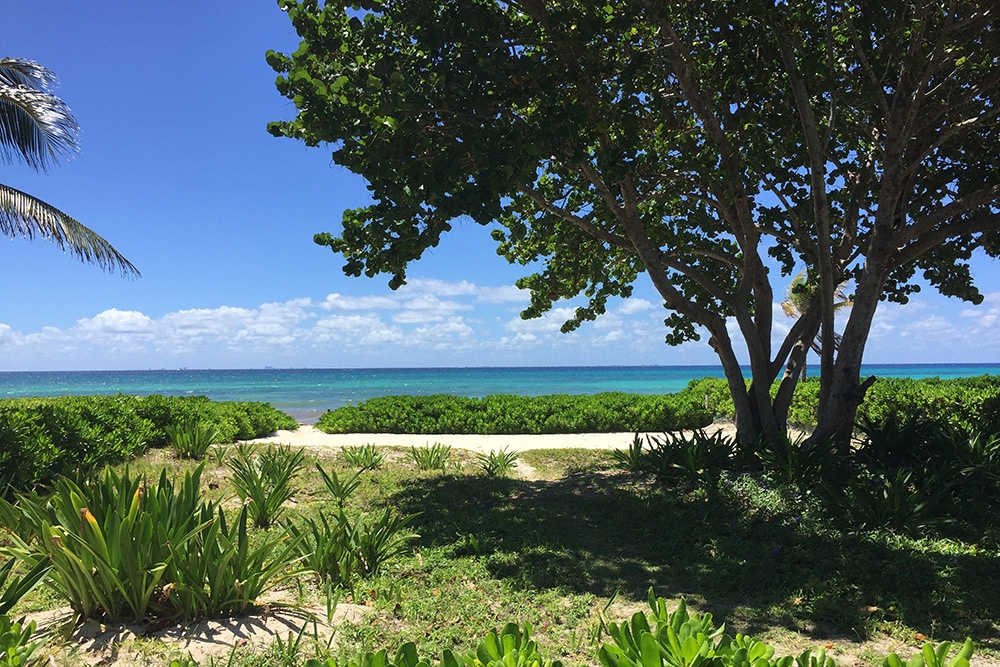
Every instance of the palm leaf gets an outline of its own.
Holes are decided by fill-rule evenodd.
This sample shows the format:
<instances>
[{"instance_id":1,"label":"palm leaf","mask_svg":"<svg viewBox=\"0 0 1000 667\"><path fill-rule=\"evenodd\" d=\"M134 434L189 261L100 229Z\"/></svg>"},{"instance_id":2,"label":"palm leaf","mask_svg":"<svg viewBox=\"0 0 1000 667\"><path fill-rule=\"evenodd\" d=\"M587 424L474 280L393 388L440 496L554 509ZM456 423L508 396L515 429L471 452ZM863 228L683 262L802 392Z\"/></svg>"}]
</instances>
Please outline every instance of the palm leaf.
<instances>
[{"instance_id":1,"label":"palm leaf","mask_svg":"<svg viewBox=\"0 0 1000 667\"><path fill-rule=\"evenodd\" d=\"M83 261L95 264L108 271L120 270L124 276L136 277L140 275L138 270L107 241L95 232L62 211L30 195L0 183L0 233L9 236L21 236L31 240L37 236L52 240L65 251L69 252Z\"/></svg>"},{"instance_id":2,"label":"palm leaf","mask_svg":"<svg viewBox=\"0 0 1000 667\"><path fill-rule=\"evenodd\" d=\"M0 58L0 157L5 162L22 159L33 168L43 170L61 154L72 154L78 150L78 138L79 128L68 106L49 91L56 79L52 72L32 61L13 58Z\"/></svg>"}]
</instances>

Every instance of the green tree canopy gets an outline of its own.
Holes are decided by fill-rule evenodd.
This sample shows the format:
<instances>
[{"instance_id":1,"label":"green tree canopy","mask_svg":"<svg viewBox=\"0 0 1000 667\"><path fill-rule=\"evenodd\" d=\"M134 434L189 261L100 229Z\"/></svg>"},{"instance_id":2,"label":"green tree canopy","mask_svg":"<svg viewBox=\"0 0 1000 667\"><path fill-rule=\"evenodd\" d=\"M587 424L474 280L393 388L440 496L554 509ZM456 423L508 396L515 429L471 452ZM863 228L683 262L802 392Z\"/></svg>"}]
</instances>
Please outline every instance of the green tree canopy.
<instances>
[{"instance_id":1,"label":"green tree canopy","mask_svg":"<svg viewBox=\"0 0 1000 667\"><path fill-rule=\"evenodd\" d=\"M544 265L518 282L532 291L526 318L546 312L555 300L584 294L588 299L564 330L601 315L610 296L628 296L638 275L646 272L668 309L666 341L672 345L697 338L703 326L726 371L741 440L779 436L808 346L817 337L832 341L836 287L848 279L857 287L839 351L823 346L819 419L814 441L848 438L865 385L859 367L878 301L907 301L917 272L944 294L980 302L966 262L976 249L999 253L997 136L998 44L994 3L766 1L566 2L470 0L405 0L330 2L279 0L303 41L294 54L267 53L280 89L299 109L295 120L270 124L272 134L333 147L333 161L368 179L374 204L344 213L340 234L319 233L315 241L344 256L348 275L389 273L393 288L405 282L406 267L440 239L458 215L495 226L498 252L512 262ZM773 264L787 277L805 267L819 282L812 299L783 341L772 346ZM727 322L737 324L751 369L751 388L747 389ZM775 399L768 392L777 377L782 383Z\"/></svg>"}]
</instances>

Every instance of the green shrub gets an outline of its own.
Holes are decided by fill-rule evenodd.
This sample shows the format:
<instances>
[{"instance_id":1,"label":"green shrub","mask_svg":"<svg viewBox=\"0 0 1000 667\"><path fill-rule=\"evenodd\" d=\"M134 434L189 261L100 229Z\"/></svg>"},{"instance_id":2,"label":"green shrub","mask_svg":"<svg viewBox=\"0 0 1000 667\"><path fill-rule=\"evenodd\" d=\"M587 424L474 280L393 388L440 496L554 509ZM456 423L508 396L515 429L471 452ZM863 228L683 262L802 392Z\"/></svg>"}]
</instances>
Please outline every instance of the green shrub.
<instances>
[{"instance_id":1,"label":"green shrub","mask_svg":"<svg viewBox=\"0 0 1000 667\"><path fill-rule=\"evenodd\" d=\"M405 642L392 657L385 649L375 652L366 652L341 665L334 657L323 661L316 659L307 660L304 667L430 667L436 663L436 667L563 667L560 661L549 661L540 655L537 644L531 637L531 625L525 622L523 630L516 623L509 623L497 631L491 631L475 650L464 656L457 656L445 648L439 661L419 656L414 642Z\"/></svg>"},{"instance_id":2,"label":"green shrub","mask_svg":"<svg viewBox=\"0 0 1000 667\"><path fill-rule=\"evenodd\" d=\"M847 483L839 493L831 493L829 499L839 515L849 521L849 527L855 530L867 531L884 529L916 536L935 526L951 521L945 501L950 495L950 485L938 479L918 480L912 471L900 469L893 476L863 474Z\"/></svg>"},{"instance_id":3,"label":"green shrub","mask_svg":"<svg viewBox=\"0 0 1000 667\"><path fill-rule=\"evenodd\" d=\"M944 642L936 647L926 642L920 652L906 661L902 660L894 653L889 655L883 662L883 667L969 667L969 661L973 653L974 648L971 639L967 638L957 655L949 662L945 662L952 646L951 642Z\"/></svg>"},{"instance_id":4,"label":"green shrub","mask_svg":"<svg viewBox=\"0 0 1000 667\"><path fill-rule=\"evenodd\" d=\"M863 437L855 454L855 458L867 466L878 469L891 469L906 465L922 457L930 442L940 430L934 422L920 413L896 413L892 412L876 419L864 414L860 416L857 427Z\"/></svg>"},{"instance_id":5,"label":"green shrub","mask_svg":"<svg viewBox=\"0 0 1000 667\"><path fill-rule=\"evenodd\" d=\"M532 397L493 394L480 399L445 395L417 396L391 396L371 399L357 406L348 406L324 413L316 427L328 433L445 433L490 434L664 431L703 427L711 423L711 416L701 402L670 395L639 395L619 393L605 393L588 396L555 395Z\"/></svg>"},{"instance_id":6,"label":"green shrub","mask_svg":"<svg viewBox=\"0 0 1000 667\"><path fill-rule=\"evenodd\" d=\"M684 480L693 485L714 488L717 484L720 475L731 466L735 448L734 439L718 431L711 435L700 429L688 435L682 433L665 434L666 439L677 452L674 465Z\"/></svg>"},{"instance_id":7,"label":"green shrub","mask_svg":"<svg viewBox=\"0 0 1000 667\"><path fill-rule=\"evenodd\" d=\"M138 455L148 446L162 446L168 443L167 427L188 422L199 422L218 429L218 440L224 442L267 435L275 430L297 427L293 419L263 403L214 403L203 397L166 397L157 395L142 397L117 395L45 398L5 399L0 401L0 475L0 494L8 489L27 490L38 484L46 484L59 475L84 472Z\"/></svg>"},{"instance_id":8,"label":"green shrub","mask_svg":"<svg viewBox=\"0 0 1000 667\"><path fill-rule=\"evenodd\" d=\"M633 440L626 449L616 449L612 451L611 456L616 466L634 474L642 473L644 454L642 437L637 433L633 436Z\"/></svg>"},{"instance_id":9,"label":"green shrub","mask_svg":"<svg viewBox=\"0 0 1000 667\"><path fill-rule=\"evenodd\" d=\"M273 531L251 543L247 528L249 507L243 506L234 524L229 525L221 508L217 508L214 518L206 509L202 509L201 520L209 522L192 541L171 549L173 557L170 569L171 588L168 600L185 619L215 616L241 614L251 605L259 601L264 593L283 580L299 575L298 539L280 531Z\"/></svg>"},{"instance_id":10,"label":"green shrub","mask_svg":"<svg viewBox=\"0 0 1000 667\"><path fill-rule=\"evenodd\" d=\"M630 621L609 625L609 631L614 643L604 643L597 656L604 667L835 667L835 662L821 648L814 654L808 649L796 656L775 657L776 648L755 638L738 634L734 637L725 633L724 628L713 625L711 614L688 614L683 598L675 611L668 613L664 598L655 599L651 589L648 600L653 614L636 613ZM949 663L945 663L951 644L946 642L936 647L929 643L924 645L921 652L908 661L903 661L894 653L886 658L884 667L968 667L973 648L968 639L957 656Z\"/></svg>"},{"instance_id":11,"label":"green shrub","mask_svg":"<svg viewBox=\"0 0 1000 667\"><path fill-rule=\"evenodd\" d=\"M792 484L802 490L813 488L831 478L842 463L838 455L828 446L804 446L804 436L791 437L787 432L780 442L758 447L757 455L761 459L764 470L772 474L777 478Z\"/></svg>"},{"instance_id":12,"label":"green shrub","mask_svg":"<svg viewBox=\"0 0 1000 667\"><path fill-rule=\"evenodd\" d=\"M360 485L360 472L356 473L349 478L342 480L334 470L327 473L317 462L316 467L322 478L325 485L338 504L338 507L342 509L349 498Z\"/></svg>"},{"instance_id":13,"label":"green shrub","mask_svg":"<svg viewBox=\"0 0 1000 667\"><path fill-rule=\"evenodd\" d=\"M304 565L323 579L329 581L338 586L349 586L357 574L357 558L354 549L353 525L342 510L329 520L322 514L316 520L306 517L299 523L290 523L286 525L288 532L298 540L298 554L302 557Z\"/></svg>"},{"instance_id":14,"label":"green shrub","mask_svg":"<svg viewBox=\"0 0 1000 667\"><path fill-rule=\"evenodd\" d=\"M31 664L33 654L36 652L42 642L33 642L29 640L37 627L34 621L26 624L22 621L12 622L6 615L0 615L0 667L20 667Z\"/></svg>"},{"instance_id":15,"label":"green shrub","mask_svg":"<svg viewBox=\"0 0 1000 667\"><path fill-rule=\"evenodd\" d=\"M381 515L370 521L360 522L354 526L353 546L357 556L356 566L358 573L365 577L374 576L387 561L407 551L409 541L417 535L408 531L408 525L416 515L411 515L402 517L395 515L390 507L386 507Z\"/></svg>"},{"instance_id":16,"label":"green shrub","mask_svg":"<svg viewBox=\"0 0 1000 667\"><path fill-rule=\"evenodd\" d=\"M879 423L893 416L900 418L911 415L933 420L943 419L972 430L981 430L988 433L1000 432L1000 376L983 375L975 377L947 379L933 378L878 378L868 390L858 413L859 418ZM732 419L734 415L733 403L726 380L718 378L704 378L692 381L677 395L682 402L693 404L700 401L703 406L707 396L712 415ZM819 378L810 378L798 384L789 411L789 424L807 427L815 425L819 385ZM779 383L775 382L771 389L772 396L776 393Z\"/></svg>"}]
</instances>

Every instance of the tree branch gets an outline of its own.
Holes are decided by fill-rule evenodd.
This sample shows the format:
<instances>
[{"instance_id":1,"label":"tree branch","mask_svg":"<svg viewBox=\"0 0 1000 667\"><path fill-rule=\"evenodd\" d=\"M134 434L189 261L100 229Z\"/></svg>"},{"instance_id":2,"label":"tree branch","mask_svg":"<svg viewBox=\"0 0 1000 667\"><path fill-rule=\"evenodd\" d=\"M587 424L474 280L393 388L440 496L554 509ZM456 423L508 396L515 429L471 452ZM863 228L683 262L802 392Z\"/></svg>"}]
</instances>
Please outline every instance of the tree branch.
<instances>
[{"instance_id":1,"label":"tree branch","mask_svg":"<svg viewBox=\"0 0 1000 667\"><path fill-rule=\"evenodd\" d=\"M908 224L898 232L898 238L894 239L897 247L901 247L922 238L927 233L934 229L941 223L971 210L982 206L991 205L1000 200L1000 184L995 184L944 205L927 215Z\"/></svg>"},{"instance_id":2,"label":"tree branch","mask_svg":"<svg viewBox=\"0 0 1000 667\"><path fill-rule=\"evenodd\" d=\"M526 187L522 190L540 208L574 225L595 239L635 254L635 248L627 239L609 232L563 208L556 205L542 197L537 191L530 187Z\"/></svg>"},{"instance_id":3,"label":"tree branch","mask_svg":"<svg viewBox=\"0 0 1000 667\"><path fill-rule=\"evenodd\" d=\"M903 265L918 259L921 255L937 246L942 244L950 239L976 233L991 231L997 229L1000 224L1000 213L989 212L983 211L962 219L940 226L898 250L896 254L898 264Z\"/></svg>"}]
</instances>

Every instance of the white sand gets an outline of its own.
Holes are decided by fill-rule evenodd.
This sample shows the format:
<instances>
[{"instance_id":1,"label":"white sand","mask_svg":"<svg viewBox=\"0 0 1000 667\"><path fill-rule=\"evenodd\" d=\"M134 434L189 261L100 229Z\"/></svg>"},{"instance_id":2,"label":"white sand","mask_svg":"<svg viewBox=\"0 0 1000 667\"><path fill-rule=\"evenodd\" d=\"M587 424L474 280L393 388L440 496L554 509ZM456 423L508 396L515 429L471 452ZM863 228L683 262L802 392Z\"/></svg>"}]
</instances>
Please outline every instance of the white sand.
<instances>
[{"instance_id":1,"label":"white sand","mask_svg":"<svg viewBox=\"0 0 1000 667\"><path fill-rule=\"evenodd\" d=\"M303 448L328 448L369 444L384 446L421 447L439 442L457 449L464 449L480 453L487 453L494 450L521 451L533 449L556 449L573 448L604 449L627 448L633 441L634 433L607 433L516 435L410 434L329 434L321 432L310 425L301 425L297 431L279 431L271 436L250 441L260 443L281 443ZM730 425L713 425L705 429L711 435L720 429L729 436L735 435L735 428ZM659 432L652 436L663 436Z\"/></svg>"}]
</instances>

